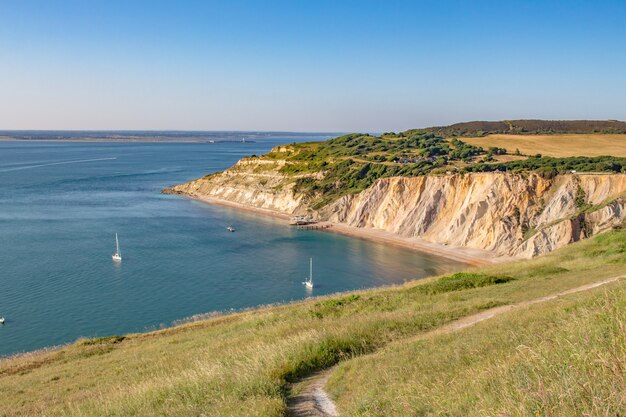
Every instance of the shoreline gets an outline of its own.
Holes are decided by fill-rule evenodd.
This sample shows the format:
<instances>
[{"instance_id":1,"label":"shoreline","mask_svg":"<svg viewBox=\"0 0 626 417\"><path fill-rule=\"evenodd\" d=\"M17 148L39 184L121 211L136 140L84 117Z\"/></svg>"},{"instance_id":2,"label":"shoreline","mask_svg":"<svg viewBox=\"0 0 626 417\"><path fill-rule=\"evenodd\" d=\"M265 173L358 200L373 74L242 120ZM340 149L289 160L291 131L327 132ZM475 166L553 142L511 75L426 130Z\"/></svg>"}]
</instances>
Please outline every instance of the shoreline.
<instances>
[{"instance_id":1,"label":"shoreline","mask_svg":"<svg viewBox=\"0 0 626 417\"><path fill-rule=\"evenodd\" d=\"M240 140L225 140L221 139L217 140L201 139L191 139L175 140L167 139L163 140L150 138L142 139L138 138L130 139L118 139L96 138L59 139L25 139L0 137L0 142L34 142L39 143L43 142L64 143L204 143L208 144L229 143L256 143L256 140L247 140L243 142Z\"/></svg>"},{"instance_id":2,"label":"shoreline","mask_svg":"<svg viewBox=\"0 0 626 417\"><path fill-rule=\"evenodd\" d=\"M380 229L354 227L342 223L328 222L319 222L332 226L327 228L319 229L321 231L340 234L346 236L399 247L464 263L470 266L483 266L518 260L522 258L506 256L498 256L490 252L479 249L452 247L415 238L402 237ZM291 215L276 210L254 207L218 198L201 195L194 195L173 191L169 188L163 191L164 193L180 195L200 202L233 208L252 213L288 220Z\"/></svg>"},{"instance_id":3,"label":"shoreline","mask_svg":"<svg viewBox=\"0 0 626 417\"><path fill-rule=\"evenodd\" d=\"M511 257L498 257L489 252L477 249L458 248L450 247L414 238L404 238L379 229L359 228L339 223L329 222L319 222L332 225L331 227L318 230L383 244L401 247L406 249L456 261L472 267L485 266L520 259ZM124 335L141 335L164 331L181 326L190 325L197 322L210 319L221 318L234 314L240 314L259 309L283 307L304 302L311 299L322 299L348 293L356 293L387 288L400 287L408 283L398 283L389 285L338 292L282 302L255 305L234 310L216 310L172 320L162 329L145 329L140 331L124 333ZM253 207L239 203L212 197L186 194L172 191L168 188L161 192L177 195L200 202L222 206L284 220L289 220L291 215L276 210ZM89 339L93 336L82 336L73 341L39 348L32 350L20 351L0 356L0 363L5 361L25 359L42 354L57 352L64 348L72 345L83 339Z\"/></svg>"}]
</instances>

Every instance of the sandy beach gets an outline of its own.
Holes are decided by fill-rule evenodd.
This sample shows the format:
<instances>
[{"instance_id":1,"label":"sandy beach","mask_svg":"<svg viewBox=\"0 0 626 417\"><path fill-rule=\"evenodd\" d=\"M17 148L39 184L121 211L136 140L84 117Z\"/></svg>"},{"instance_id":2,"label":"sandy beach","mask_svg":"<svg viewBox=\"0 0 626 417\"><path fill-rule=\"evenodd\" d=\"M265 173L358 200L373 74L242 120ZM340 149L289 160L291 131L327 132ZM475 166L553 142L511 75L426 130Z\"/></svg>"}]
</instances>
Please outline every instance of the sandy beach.
<instances>
[{"instance_id":1,"label":"sandy beach","mask_svg":"<svg viewBox=\"0 0 626 417\"><path fill-rule=\"evenodd\" d=\"M474 266L479 266L500 263L518 259L517 258L498 256L490 252L478 249L453 247L427 241L417 238L411 238L399 236L381 229L365 228L360 228L338 223L332 223L332 227L323 230L330 232L337 233L349 236L397 246L454 260Z\"/></svg>"},{"instance_id":2,"label":"sandy beach","mask_svg":"<svg viewBox=\"0 0 626 417\"><path fill-rule=\"evenodd\" d=\"M393 245L416 251L446 258L465 263L472 266L480 266L518 260L518 258L503 256L498 256L488 251L479 249L452 247L415 238L402 237L380 229L353 227L342 223L326 222L319 222L331 226L320 230L326 232L335 233L385 244ZM288 220L291 215L275 210L253 207L239 203L211 197L196 195L180 194L187 197L210 204L225 206L263 215Z\"/></svg>"}]
</instances>

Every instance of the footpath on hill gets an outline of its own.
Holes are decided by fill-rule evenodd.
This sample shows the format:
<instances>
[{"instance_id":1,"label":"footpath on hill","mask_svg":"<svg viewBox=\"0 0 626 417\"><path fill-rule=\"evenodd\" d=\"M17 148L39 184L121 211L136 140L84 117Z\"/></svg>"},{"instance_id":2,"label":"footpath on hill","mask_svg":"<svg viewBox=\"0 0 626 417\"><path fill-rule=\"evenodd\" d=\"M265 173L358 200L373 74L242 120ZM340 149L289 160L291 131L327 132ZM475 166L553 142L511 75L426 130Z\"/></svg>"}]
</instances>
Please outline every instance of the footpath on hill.
<instances>
[{"instance_id":1,"label":"footpath on hill","mask_svg":"<svg viewBox=\"0 0 626 417\"><path fill-rule=\"evenodd\" d=\"M287 399L288 415L292 417L335 417L339 415L335 405L324 388L334 369L334 367L313 374L294 385L298 388L296 394ZM433 336L451 333L489 319L506 312L516 309L553 300L563 296L589 290L626 278L626 274L610 278L534 299L497 307L461 318L436 329L408 339L404 339L398 342L405 343Z\"/></svg>"}]
</instances>

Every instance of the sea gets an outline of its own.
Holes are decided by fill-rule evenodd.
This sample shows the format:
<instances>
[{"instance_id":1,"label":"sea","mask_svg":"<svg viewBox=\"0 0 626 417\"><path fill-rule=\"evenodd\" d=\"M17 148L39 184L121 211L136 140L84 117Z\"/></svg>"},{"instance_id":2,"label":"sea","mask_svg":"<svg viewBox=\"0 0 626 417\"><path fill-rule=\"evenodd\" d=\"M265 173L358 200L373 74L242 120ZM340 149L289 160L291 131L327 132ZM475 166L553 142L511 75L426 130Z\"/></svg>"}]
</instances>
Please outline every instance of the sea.
<instances>
[{"instance_id":1,"label":"sea","mask_svg":"<svg viewBox=\"0 0 626 417\"><path fill-rule=\"evenodd\" d=\"M138 139L115 135L78 141L39 141L36 132L20 141L0 141L0 314L7 322L0 326L0 356L69 343L85 337L89 338L155 330L206 313L236 311L256 306L288 302L345 291L392 285L464 268L463 263L323 231L298 231L281 220L222 206L206 204L180 196L161 194L163 188L228 168L243 156L263 154L278 144L329 139L327 134L254 134L239 132L214 132L208 136L159 137L157 141L143 141L154 132ZM308 289L302 284L309 272L309 258L313 258L314 289ZM123 262L112 262L116 232L119 237ZM230 224L237 229L233 234L226 229Z\"/></svg>"}]
</instances>

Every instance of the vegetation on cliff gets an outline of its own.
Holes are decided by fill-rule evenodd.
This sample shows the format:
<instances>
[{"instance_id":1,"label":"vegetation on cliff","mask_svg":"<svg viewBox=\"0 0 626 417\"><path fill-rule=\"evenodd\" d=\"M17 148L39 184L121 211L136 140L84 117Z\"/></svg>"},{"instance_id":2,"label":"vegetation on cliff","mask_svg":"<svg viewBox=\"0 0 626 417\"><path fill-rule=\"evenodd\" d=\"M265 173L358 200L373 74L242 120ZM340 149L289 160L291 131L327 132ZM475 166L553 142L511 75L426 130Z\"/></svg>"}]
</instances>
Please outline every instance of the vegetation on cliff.
<instances>
[{"instance_id":1,"label":"vegetation on cliff","mask_svg":"<svg viewBox=\"0 0 626 417\"><path fill-rule=\"evenodd\" d=\"M447 277L409 283L403 286L344 294L224 316L150 333L86 340L57 350L0 361L0 390L5 394L0 405L0 415L182 416L201 415L238 416L285 416L285 400L289 393L289 382L322 368L341 362L338 375L331 379L331 388L343 415L568 415L616 415L621 412L624 378L620 367L625 362L623 281L583 294L571 295L548 304L531 306L522 312L504 314L497 319L450 335L414 339L451 321L496 306L518 303L622 274L626 264L626 231L616 230L533 260L487 267Z\"/></svg>"},{"instance_id":2,"label":"vegetation on cliff","mask_svg":"<svg viewBox=\"0 0 626 417\"><path fill-rule=\"evenodd\" d=\"M544 157L540 154L524 155L515 151L511 156L505 148L495 147L485 148L467 143L457 138L447 138L426 130L410 130L399 134L388 133L378 136L363 134L346 135L324 142L314 142L286 145L261 157L264 161L279 160L286 162L280 169L281 174L296 176L294 191L307 195L312 201L311 208L318 209L342 195L361 192L380 178L395 176L417 176L430 174L480 172L536 172L546 177L553 177L560 173L575 171L580 172L623 172L626 168L626 158L613 156L556 158ZM321 176L305 175L322 172Z\"/></svg>"}]
</instances>

